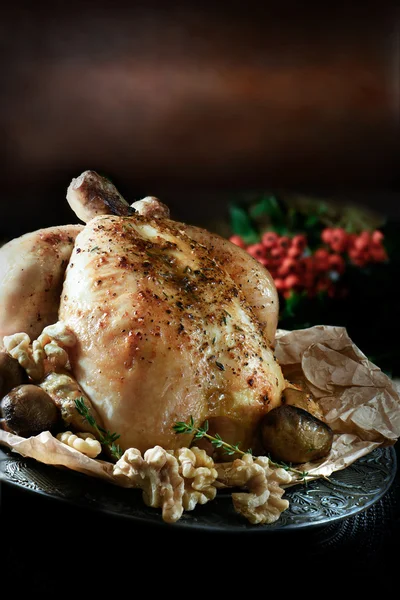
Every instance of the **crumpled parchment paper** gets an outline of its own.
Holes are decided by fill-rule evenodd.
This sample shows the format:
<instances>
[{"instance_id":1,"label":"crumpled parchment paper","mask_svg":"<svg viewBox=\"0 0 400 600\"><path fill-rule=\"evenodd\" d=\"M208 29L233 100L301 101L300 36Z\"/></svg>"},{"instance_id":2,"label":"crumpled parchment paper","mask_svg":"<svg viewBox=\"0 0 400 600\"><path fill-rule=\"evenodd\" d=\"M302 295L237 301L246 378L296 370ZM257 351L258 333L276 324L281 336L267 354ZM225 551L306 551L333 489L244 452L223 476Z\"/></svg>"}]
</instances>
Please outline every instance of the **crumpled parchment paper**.
<instances>
[{"instance_id":1,"label":"crumpled parchment paper","mask_svg":"<svg viewBox=\"0 0 400 600\"><path fill-rule=\"evenodd\" d=\"M308 472L310 477L329 476L332 472L345 468L380 445L393 445L400 436L400 396L394 382L366 357L358 347L353 343L344 327L325 326L321 325L290 332L278 329L275 354L287 379L300 383L304 389L310 392L321 407L326 421L335 433L335 437L330 454L319 462L303 464L300 468Z\"/></svg>"},{"instance_id":2,"label":"crumpled parchment paper","mask_svg":"<svg viewBox=\"0 0 400 600\"><path fill-rule=\"evenodd\" d=\"M322 408L326 421L336 433L330 454L319 462L309 463L295 467L308 472L307 479L329 476L332 472L343 469L381 445L393 445L400 436L400 396L393 381L366 357L349 337L345 328L321 325L290 332L278 329L276 340L275 354L288 380L299 383L314 396ZM24 456L33 458L41 462L71 469L120 485L113 476L113 463L89 458L60 442L47 431L27 439L0 430L0 443Z\"/></svg>"}]
</instances>

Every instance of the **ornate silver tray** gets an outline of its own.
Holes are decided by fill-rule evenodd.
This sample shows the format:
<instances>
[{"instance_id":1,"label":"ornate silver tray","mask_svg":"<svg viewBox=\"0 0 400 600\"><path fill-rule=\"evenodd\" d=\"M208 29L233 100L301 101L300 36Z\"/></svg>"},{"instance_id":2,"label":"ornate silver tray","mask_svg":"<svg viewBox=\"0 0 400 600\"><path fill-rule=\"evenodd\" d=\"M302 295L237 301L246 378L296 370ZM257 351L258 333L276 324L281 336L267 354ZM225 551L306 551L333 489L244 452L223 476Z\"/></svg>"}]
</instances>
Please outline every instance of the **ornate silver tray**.
<instances>
[{"instance_id":1,"label":"ornate silver tray","mask_svg":"<svg viewBox=\"0 0 400 600\"><path fill-rule=\"evenodd\" d=\"M385 495L393 482L397 468L396 454L393 447L376 449L347 468L331 475L328 481L321 479L310 482L306 485L297 485L286 490L285 496L291 504L274 525L252 525L235 513L229 492L219 492L215 500L203 506L197 506L193 512L186 512L173 527L192 529L238 532L270 532L308 528L324 525L350 517L370 507ZM144 505L140 490L126 490L76 472L50 466L20 456L4 448L0 448L0 482L57 500L132 520L168 527L162 520L160 511Z\"/></svg>"}]
</instances>

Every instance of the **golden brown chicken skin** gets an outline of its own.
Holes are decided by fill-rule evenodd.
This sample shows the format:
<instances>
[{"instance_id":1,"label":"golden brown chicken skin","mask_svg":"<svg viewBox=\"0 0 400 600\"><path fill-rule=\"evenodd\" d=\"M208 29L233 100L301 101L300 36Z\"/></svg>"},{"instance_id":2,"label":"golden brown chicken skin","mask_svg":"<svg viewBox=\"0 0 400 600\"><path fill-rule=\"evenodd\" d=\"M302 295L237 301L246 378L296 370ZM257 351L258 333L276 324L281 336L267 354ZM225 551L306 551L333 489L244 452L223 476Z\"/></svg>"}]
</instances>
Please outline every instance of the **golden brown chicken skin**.
<instances>
[{"instance_id":1,"label":"golden brown chicken skin","mask_svg":"<svg viewBox=\"0 0 400 600\"><path fill-rule=\"evenodd\" d=\"M137 213L130 217L98 216L90 220L77 238L67 270L61 299L59 317L76 335L78 342L70 354L73 373L99 412L106 428L119 433L122 448L135 447L144 450L157 444L169 449L189 442L187 437L175 435L173 423L193 417L197 426L211 418L220 417L237 426L228 428L236 437L230 441L250 446L262 413L279 404L285 383L281 370L274 358L260 314L254 306L252 286L236 281L234 264L229 260L229 269L207 247L185 233L181 225L167 218L155 218ZM265 274L265 288L270 285L269 275Z\"/></svg>"}]
</instances>

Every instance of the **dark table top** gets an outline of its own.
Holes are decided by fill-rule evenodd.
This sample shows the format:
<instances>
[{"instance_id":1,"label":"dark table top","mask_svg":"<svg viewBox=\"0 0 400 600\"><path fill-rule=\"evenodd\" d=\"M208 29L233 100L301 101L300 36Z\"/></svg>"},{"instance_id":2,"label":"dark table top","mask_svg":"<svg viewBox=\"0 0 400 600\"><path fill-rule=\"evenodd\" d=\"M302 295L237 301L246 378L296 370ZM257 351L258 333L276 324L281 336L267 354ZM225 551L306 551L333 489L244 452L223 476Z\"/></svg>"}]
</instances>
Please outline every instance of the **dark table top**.
<instances>
[{"instance_id":1,"label":"dark table top","mask_svg":"<svg viewBox=\"0 0 400 600\"><path fill-rule=\"evenodd\" d=\"M351 517L307 531L297 530L259 536L192 530L133 522L115 516L23 491L4 482L1 487L0 536L2 579L12 584L20 592L57 592L67 588L73 593L86 587L92 594L110 591L120 594L127 586L135 591L138 585L144 585L148 593L168 593L191 594L196 591L206 595L236 590L236 586L246 585L246 595L265 589L267 593L273 583L290 592L335 593L396 593L399 564L400 522L400 474L397 470L393 483L385 494L370 507ZM397 442L394 446L399 463L399 446Z\"/></svg>"}]
</instances>

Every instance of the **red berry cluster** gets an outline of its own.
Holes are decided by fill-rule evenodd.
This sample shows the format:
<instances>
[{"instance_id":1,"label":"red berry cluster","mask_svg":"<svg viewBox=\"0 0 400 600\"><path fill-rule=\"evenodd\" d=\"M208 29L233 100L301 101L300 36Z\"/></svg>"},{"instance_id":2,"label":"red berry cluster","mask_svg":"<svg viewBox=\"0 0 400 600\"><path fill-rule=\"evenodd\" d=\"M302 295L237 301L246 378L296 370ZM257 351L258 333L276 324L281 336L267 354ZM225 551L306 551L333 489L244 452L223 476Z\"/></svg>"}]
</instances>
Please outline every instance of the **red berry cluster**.
<instances>
[{"instance_id":1,"label":"red berry cluster","mask_svg":"<svg viewBox=\"0 0 400 600\"><path fill-rule=\"evenodd\" d=\"M364 266L371 262L381 262L387 260L387 254L382 244L383 234L377 230L370 232L364 231L359 234L348 234L343 228L325 228L321 235L322 245L315 252L310 252L306 235L298 234L291 237L285 235L281 236L272 231L265 232L258 243L247 245L239 235L230 236L230 241L243 248L269 270L275 282L278 292L283 296L287 298L293 291L304 292L311 298L320 292L325 292L331 297L344 294L345 290L338 285L340 278L346 268L346 260L357 266Z\"/></svg>"},{"instance_id":2,"label":"red berry cluster","mask_svg":"<svg viewBox=\"0 0 400 600\"><path fill-rule=\"evenodd\" d=\"M349 261L356 266L363 267L371 263L377 263L386 261L388 257L383 244L384 237L382 231L376 230L371 232L363 230L360 234L348 233L342 228L325 228L322 232L321 237L322 241L333 251L343 254L347 254Z\"/></svg>"}]
</instances>

